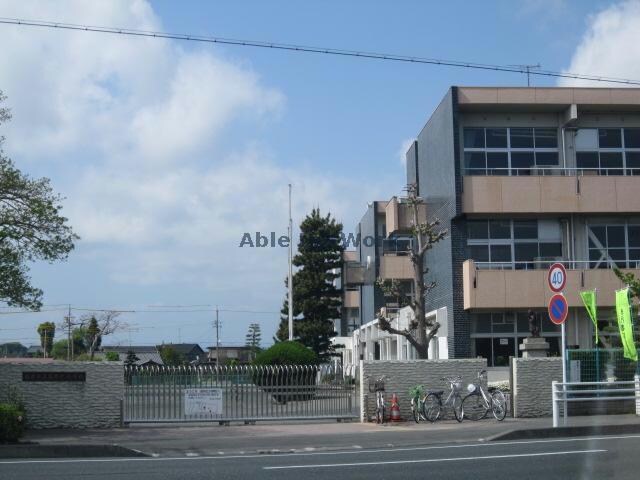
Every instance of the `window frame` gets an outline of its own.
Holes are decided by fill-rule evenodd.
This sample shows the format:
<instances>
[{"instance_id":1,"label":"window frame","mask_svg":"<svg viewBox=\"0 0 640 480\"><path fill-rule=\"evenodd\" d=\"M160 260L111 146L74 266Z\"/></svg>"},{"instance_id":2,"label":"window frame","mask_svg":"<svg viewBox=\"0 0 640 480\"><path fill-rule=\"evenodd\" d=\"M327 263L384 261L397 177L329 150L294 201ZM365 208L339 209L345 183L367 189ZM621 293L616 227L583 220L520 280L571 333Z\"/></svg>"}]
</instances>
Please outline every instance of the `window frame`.
<instances>
[{"instance_id":1,"label":"window frame","mask_svg":"<svg viewBox=\"0 0 640 480\"><path fill-rule=\"evenodd\" d=\"M640 155L640 147L627 147L625 139L625 131L639 129L636 127L586 127L581 130L595 130L597 133L596 137L598 141L597 148L584 148L580 149L577 145L575 146L576 160L576 169L579 171L595 171L600 175L611 176L615 175L620 176L636 176L640 175L640 167L628 166L627 158L627 154L634 153ZM600 132L603 130L619 130L621 141L620 147L602 147L600 144ZM602 166L602 153L620 153L622 158L622 166L612 168ZM597 155L597 167L578 167L578 153L591 153ZM615 173L620 169L621 173Z\"/></svg>"},{"instance_id":2,"label":"window frame","mask_svg":"<svg viewBox=\"0 0 640 480\"><path fill-rule=\"evenodd\" d=\"M496 176L500 175L515 176L526 176L530 175L532 169L552 169L560 167L560 153L558 137L558 128L553 126L543 127L475 127L469 126L467 127L462 127L463 157L465 175L473 175ZM533 147L511 147L511 129L519 129L530 128L532 132ZM506 138L507 142L506 147L487 147L487 130L494 129L506 129ZM556 131L556 147L536 147L536 129L541 130L552 130ZM466 147L464 143L465 135L465 129L482 129L484 136L484 147ZM507 165L506 169L490 168L488 162L488 153L507 153ZM512 153L533 153L533 164L529 167L514 167L512 160ZM484 168L480 167L467 167L466 153L484 153ZM546 164L539 164L537 158L537 153L556 153L557 163L552 165Z\"/></svg>"}]
</instances>

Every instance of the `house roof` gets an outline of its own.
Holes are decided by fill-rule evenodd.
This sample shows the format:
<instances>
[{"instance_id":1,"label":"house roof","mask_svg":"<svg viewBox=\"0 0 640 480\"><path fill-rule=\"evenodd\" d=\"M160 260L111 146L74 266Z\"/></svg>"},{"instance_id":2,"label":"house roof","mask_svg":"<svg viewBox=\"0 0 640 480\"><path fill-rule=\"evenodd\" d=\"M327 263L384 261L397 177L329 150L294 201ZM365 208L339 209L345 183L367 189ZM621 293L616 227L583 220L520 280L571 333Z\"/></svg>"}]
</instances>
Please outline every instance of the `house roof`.
<instances>
[{"instance_id":1,"label":"house roof","mask_svg":"<svg viewBox=\"0 0 640 480\"><path fill-rule=\"evenodd\" d=\"M125 354L132 350L137 355L144 353L152 354L157 352L157 348L154 346L138 346L132 345L134 346L103 346L102 349L105 352L111 351L112 352L123 353Z\"/></svg>"},{"instance_id":2,"label":"house roof","mask_svg":"<svg viewBox=\"0 0 640 480\"><path fill-rule=\"evenodd\" d=\"M28 347L27 352L28 353L30 354L35 353L42 352L42 347L39 345L32 345Z\"/></svg>"},{"instance_id":3,"label":"house roof","mask_svg":"<svg viewBox=\"0 0 640 480\"><path fill-rule=\"evenodd\" d=\"M225 346L221 345L219 348L221 351L224 350L252 350L252 347L248 346ZM217 348L216 346L211 346L206 348L211 351L211 350L215 351Z\"/></svg>"},{"instance_id":4,"label":"house roof","mask_svg":"<svg viewBox=\"0 0 640 480\"><path fill-rule=\"evenodd\" d=\"M173 348L177 353L182 354L187 354L192 353L193 350L196 349L200 352L204 353L204 351L198 344L194 343L183 343L175 344L172 343L168 344L159 345L155 348L160 348L164 346L169 346Z\"/></svg>"}]
</instances>

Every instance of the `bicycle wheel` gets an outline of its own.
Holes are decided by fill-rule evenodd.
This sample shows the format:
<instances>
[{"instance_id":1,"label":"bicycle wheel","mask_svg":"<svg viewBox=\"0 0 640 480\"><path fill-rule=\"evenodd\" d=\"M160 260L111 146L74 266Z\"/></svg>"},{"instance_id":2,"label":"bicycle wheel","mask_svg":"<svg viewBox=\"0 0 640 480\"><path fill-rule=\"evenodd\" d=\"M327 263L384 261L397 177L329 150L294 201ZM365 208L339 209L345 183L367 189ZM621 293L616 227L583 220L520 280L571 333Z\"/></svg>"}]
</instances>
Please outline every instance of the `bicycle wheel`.
<instances>
[{"instance_id":1,"label":"bicycle wheel","mask_svg":"<svg viewBox=\"0 0 640 480\"><path fill-rule=\"evenodd\" d=\"M494 416L498 421L502 421L506 416L507 410L506 399L504 395L500 390L497 390L492 393L491 397L492 407L492 412Z\"/></svg>"},{"instance_id":2,"label":"bicycle wheel","mask_svg":"<svg viewBox=\"0 0 640 480\"><path fill-rule=\"evenodd\" d=\"M419 404L420 402L418 397L416 398L411 400L411 404L412 414L415 422L418 423L420 422L421 416L419 409Z\"/></svg>"},{"instance_id":3,"label":"bicycle wheel","mask_svg":"<svg viewBox=\"0 0 640 480\"><path fill-rule=\"evenodd\" d=\"M486 415L487 411L487 407L485 402L481 395L476 393L472 393L464 398L462 404L462 408L464 417L476 421L482 419Z\"/></svg>"},{"instance_id":4,"label":"bicycle wheel","mask_svg":"<svg viewBox=\"0 0 640 480\"><path fill-rule=\"evenodd\" d=\"M432 423L438 420L441 412L441 402L439 397L432 393L426 397L422 406L422 412L424 417Z\"/></svg>"},{"instance_id":5,"label":"bicycle wheel","mask_svg":"<svg viewBox=\"0 0 640 480\"><path fill-rule=\"evenodd\" d=\"M463 401L460 395L455 395L453 399L452 409L453 409L455 419L459 422L462 422L464 417L464 411L462 407Z\"/></svg>"}]
</instances>

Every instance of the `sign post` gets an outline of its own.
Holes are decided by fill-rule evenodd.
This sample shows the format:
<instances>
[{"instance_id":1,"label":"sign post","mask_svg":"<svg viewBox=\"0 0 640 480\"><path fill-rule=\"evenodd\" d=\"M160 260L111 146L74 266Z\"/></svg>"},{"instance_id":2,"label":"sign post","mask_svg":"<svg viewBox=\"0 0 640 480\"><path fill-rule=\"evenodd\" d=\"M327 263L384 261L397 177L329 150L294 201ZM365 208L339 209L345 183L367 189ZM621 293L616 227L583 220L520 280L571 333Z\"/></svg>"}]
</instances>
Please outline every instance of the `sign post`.
<instances>
[{"instance_id":1,"label":"sign post","mask_svg":"<svg viewBox=\"0 0 640 480\"><path fill-rule=\"evenodd\" d=\"M565 267L560 263L554 263L549 267L547 279L550 290L554 293L548 303L548 312L551 322L561 326L562 380L563 384L567 384L567 375L566 368L567 364L566 351L566 335L565 322L568 315L568 304L566 299L562 293L566 285L567 276ZM563 411L564 423L566 426L567 410L567 403L565 400ZM566 391L566 386L564 385L561 391Z\"/></svg>"}]
</instances>

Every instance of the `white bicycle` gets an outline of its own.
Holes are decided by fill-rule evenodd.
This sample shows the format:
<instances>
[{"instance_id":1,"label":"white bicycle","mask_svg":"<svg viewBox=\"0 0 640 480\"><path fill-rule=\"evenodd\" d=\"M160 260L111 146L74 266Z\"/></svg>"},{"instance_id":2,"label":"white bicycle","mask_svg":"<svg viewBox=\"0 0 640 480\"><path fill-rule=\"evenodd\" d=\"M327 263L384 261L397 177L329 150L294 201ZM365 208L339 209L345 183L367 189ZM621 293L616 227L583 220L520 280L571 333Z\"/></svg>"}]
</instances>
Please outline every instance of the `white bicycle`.
<instances>
[{"instance_id":1,"label":"white bicycle","mask_svg":"<svg viewBox=\"0 0 640 480\"><path fill-rule=\"evenodd\" d=\"M377 380L373 383L369 382L369 393L376 393L376 423L383 424L385 420L386 409L384 395L385 389L384 382L385 376L382 376Z\"/></svg>"}]
</instances>

